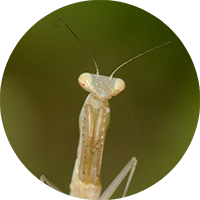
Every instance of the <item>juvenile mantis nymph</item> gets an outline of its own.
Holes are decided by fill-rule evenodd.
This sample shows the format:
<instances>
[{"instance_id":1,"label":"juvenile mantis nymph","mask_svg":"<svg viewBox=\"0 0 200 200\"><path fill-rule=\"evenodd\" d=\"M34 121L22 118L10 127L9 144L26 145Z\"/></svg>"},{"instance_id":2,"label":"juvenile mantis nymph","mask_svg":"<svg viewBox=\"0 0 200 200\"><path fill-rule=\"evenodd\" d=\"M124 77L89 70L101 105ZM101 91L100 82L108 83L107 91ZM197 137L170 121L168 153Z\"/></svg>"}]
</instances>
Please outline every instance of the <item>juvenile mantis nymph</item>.
<instances>
[{"instance_id":1,"label":"juvenile mantis nymph","mask_svg":"<svg viewBox=\"0 0 200 200\"><path fill-rule=\"evenodd\" d=\"M125 62L115 69L110 76L100 76L98 67L92 55L87 48L77 36L61 18L57 16L57 17L70 31L79 41L90 56L93 61L96 68L96 74L84 73L79 76L78 81L81 87L89 93L80 112L79 121L80 136L77 153L77 159L76 159L70 186L70 195L78 198L97 200L108 200L112 195L129 172L129 174L122 198L125 197L137 164L137 160L134 156L130 160L104 192L100 197L101 189L100 176L103 152L105 142L105 138L110 119L110 109L108 100L122 92L125 88L125 82L119 78L113 78L115 72L126 64L139 57L145 54L169 43L167 42L161 45L157 46L134 57ZM39 179L53 188L59 191L61 191L43 175Z\"/></svg>"}]
</instances>

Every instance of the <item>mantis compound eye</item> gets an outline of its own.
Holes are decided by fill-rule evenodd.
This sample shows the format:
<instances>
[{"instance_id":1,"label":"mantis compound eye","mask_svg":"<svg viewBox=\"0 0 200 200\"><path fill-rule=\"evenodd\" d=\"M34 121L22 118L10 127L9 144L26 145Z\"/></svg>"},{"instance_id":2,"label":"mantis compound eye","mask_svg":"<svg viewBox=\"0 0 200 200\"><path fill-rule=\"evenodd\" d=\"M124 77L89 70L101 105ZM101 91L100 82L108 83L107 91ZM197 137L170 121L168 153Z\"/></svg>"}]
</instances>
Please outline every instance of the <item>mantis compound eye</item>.
<instances>
[{"instance_id":1,"label":"mantis compound eye","mask_svg":"<svg viewBox=\"0 0 200 200\"><path fill-rule=\"evenodd\" d=\"M125 83L122 79L118 78L117 77L114 83L113 90L113 94L111 95L115 96L122 92L125 88Z\"/></svg>"},{"instance_id":2,"label":"mantis compound eye","mask_svg":"<svg viewBox=\"0 0 200 200\"><path fill-rule=\"evenodd\" d=\"M89 73L84 73L80 75L78 79L78 81L80 85L84 90L89 91L91 90L92 86L91 87L92 83L92 75Z\"/></svg>"}]
</instances>

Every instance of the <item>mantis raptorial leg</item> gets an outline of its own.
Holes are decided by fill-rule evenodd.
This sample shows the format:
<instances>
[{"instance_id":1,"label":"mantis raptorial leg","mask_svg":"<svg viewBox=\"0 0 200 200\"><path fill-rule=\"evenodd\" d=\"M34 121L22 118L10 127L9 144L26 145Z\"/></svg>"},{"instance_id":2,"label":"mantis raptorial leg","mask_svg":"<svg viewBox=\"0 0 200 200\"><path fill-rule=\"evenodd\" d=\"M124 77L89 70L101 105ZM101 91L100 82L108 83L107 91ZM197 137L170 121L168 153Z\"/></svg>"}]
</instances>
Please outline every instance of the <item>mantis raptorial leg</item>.
<instances>
[{"instance_id":1,"label":"mantis raptorial leg","mask_svg":"<svg viewBox=\"0 0 200 200\"><path fill-rule=\"evenodd\" d=\"M42 176L44 175L40 176L40 200L65 200L66 198L66 197L65 193L60 190L44 176Z\"/></svg>"},{"instance_id":2,"label":"mantis raptorial leg","mask_svg":"<svg viewBox=\"0 0 200 200\"><path fill-rule=\"evenodd\" d=\"M125 88L125 82L119 78L113 78L115 72L128 63L137 58L145 54L171 42L168 42L150 49L130 59L122 64L113 71L110 76L105 76L99 75L99 69L91 53L79 38L61 18L57 16L57 17L70 31L79 41L90 56L96 68L96 74L84 73L79 76L78 81L81 87L85 90L90 93L86 99L80 113L79 120L80 136L77 153L77 159L76 159L70 187L70 195L78 198L97 200L105 200L109 199L126 176L129 172L129 174L125 189L122 197L125 197L134 173L137 163L137 159L133 156L130 160L113 181L100 197L101 189L100 176L103 152L105 142L105 138L110 119L110 109L108 100L122 92ZM56 190L61 191L43 175L39 179Z\"/></svg>"}]
</instances>

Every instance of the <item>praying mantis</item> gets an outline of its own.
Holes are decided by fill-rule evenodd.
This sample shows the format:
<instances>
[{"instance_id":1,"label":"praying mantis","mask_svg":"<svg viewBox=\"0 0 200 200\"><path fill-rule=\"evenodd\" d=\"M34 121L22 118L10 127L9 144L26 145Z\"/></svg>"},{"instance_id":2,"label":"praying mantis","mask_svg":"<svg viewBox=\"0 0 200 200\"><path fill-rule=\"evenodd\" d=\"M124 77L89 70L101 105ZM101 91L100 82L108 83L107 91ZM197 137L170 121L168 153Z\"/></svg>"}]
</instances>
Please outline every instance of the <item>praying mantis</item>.
<instances>
[{"instance_id":1,"label":"praying mantis","mask_svg":"<svg viewBox=\"0 0 200 200\"><path fill-rule=\"evenodd\" d=\"M105 143L105 139L110 120L110 114L109 99L121 93L125 88L125 83L122 79L113 77L116 71L128 63L141 56L147 53L170 43L170 41L150 49L128 60L115 69L110 76L100 76L98 67L91 53L79 38L63 20L58 16L56 16L68 29L77 39L88 53L90 56L96 68L96 74L84 73L79 76L78 81L81 87L89 93L84 103L79 116L79 121L80 137L77 151L77 155L70 185L70 195L79 198L95 200L108 200L113 194L129 172L129 174L122 197L125 197L137 165L137 159L133 156L108 187L101 196L101 186L100 177L103 153ZM63 192L58 188L43 175L41 175L40 180L58 191Z\"/></svg>"}]
</instances>

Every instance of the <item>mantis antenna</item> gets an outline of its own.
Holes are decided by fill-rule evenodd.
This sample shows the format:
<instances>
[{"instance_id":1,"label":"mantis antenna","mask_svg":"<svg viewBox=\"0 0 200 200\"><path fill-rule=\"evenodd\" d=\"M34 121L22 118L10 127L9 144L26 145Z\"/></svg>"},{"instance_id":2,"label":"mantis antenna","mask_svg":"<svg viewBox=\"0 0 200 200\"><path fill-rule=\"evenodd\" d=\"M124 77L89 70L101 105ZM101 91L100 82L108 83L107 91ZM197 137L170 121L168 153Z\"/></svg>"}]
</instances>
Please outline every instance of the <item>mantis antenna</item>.
<instances>
[{"instance_id":1,"label":"mantis antenna","mask_svg":"<svg viewBox=\"0 0 200 200\"><path fill-rule=\"evenodd\" d=\"M90 51L88 49L80 39L72 30L66 23L65 21L60 18L60 17L56 15L56 16L69 30L77 39L81 44L90 56L96 68L96 74L99 75L99 70L96 62Z\"/></svg>"},{"instance_id":2,"label":"mantis antenna","mask_svg":"<svg viewBox=\"0 0 200 200\"><path fill-rule=\"evenodd\" d=\"M112 78L116 71L117 71L125 65L139 57L140 57L152 51L161 47L170 43L172 42L170 41L169 41L165 43L150 49L132 58L128 60L119 66L114 70L110 76L110 79L112 79Z\"/></svg>"},{"instance_id":3,"label":"mantis antenna","mask_svg":"<svg viewBox=\"0 0 200 200\"><path fill-rule=\"evenodd\" d=\"M121 68L125 65L139 57L140 57L148 53L161 47L170 43L172 42L170 41L167 42L160 45L150 49L132 58L128 60L119 66L114 70L110 76L110 79L112 79L114 74ZM80 39L72 30L66 23L65 21L60 18L60 17L56 15L56 16L69 30L77 39L81 44L90 56L96 68L96 74L99 75L99 70L96 62L90 51L88 49Z\"/></svg>"}]
</instances>

